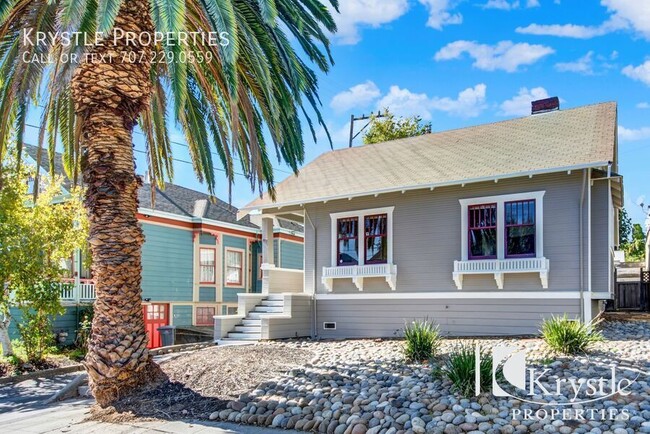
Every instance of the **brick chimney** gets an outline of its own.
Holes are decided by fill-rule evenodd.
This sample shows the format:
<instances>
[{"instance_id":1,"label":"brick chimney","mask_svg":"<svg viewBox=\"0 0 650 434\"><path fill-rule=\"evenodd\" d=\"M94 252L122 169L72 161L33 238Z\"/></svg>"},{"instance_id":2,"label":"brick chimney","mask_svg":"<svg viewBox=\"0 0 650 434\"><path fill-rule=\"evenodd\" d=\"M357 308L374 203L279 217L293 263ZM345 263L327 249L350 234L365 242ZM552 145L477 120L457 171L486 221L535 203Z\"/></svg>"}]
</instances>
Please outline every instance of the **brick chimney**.
<instances>
[{"instance_id":1,"label":"brick chimney","mask_svg":"<svg viewBox=\"0 0 650 434\"><path fill-rule=\"evenodd\" d=\"M560 109L560 102L558 97L552 97L550 98L542 99L540 100L532 101L532 107L531 114L533 115L558 110Z\"/></svg>"}]
</instances>

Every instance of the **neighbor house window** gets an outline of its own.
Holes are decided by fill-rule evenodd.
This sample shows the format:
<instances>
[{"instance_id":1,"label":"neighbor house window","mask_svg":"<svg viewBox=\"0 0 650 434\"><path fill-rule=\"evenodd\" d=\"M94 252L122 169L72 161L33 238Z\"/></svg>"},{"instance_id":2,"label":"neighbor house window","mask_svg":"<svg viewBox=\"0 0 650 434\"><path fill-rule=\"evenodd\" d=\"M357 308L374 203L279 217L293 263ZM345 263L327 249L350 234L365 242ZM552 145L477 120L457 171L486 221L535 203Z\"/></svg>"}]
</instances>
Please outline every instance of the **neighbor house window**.
<instances>
[{"instance_id":1,"label":"neighbor house window","mask_svg":"<svg viewBox=\"0 0 650 434\"><path fill-rule=\"evenodd\" d=\"M358 225L359 221L358 217L354 217L350 218L337 219L337 265L343 266L352 265L357 265L359 262L358 247Z\"/></svg>"},{"instance_id":2,"label":"neighbor house window","mask_svg":"<svg viewBox=\"0 0 650 434\"><path fill-rule=\"evenodd\" d=\"M216 255L216 250L211 248L200 248L200 283L215 283L216 267L216 263L215 259Z\"/></svg>"},{"instance_id":3,"label":"neighbor house window","mask_svg":"<svg viewBox=\"0 0 650 434\"><path fill-rule=\"evenodd\" d=\"M196 307L196 325L213 325L214 320L212 319L215 314L215 307Z\"/></svg>"},{"instance_id":4,"label":"neighbor house window","mask_svg":"<svg viewBox=\"0 0 650 434\"><path fill-rule=\"evenodd\" d=\"M226 250L226 285L232 285L241 286L243 282L243 252L234 250Z\"/></svg>"},{"instance_id":5,"label":"neighbor house window","mask_svg":"<svg viewBox=\"0 0 650 434\"><path fill-rule=\"evenodd\" d=\"M468 207L468 227L469 259L489 259L497 257L497 203L476 205Z\"/></svg>"},{"instance_id":6,"label":"neighbor house window","mask_svg":"<svg viewBox=\"0 0 650 434\"><path fill-rule=\"evenodd\" d=\"M535 257L536 253L536 200L521 200L523 201L505 202L505 234L506 238L505 247L505 253L506 257Z\"/></svg>"},{"instance_id":7,"label":"neighbor house window","mask_svg":"<svg viewBox=\"0 0 650 434\"><path fill-rule=\"evenodd\" d=\"M382 214L380 215L376 215L366 216L364 220L365 236L365 255L364 259L366 264L374 264L387 263L388 244L387 235L387 214Z\"/></svg>"}]
</instances>

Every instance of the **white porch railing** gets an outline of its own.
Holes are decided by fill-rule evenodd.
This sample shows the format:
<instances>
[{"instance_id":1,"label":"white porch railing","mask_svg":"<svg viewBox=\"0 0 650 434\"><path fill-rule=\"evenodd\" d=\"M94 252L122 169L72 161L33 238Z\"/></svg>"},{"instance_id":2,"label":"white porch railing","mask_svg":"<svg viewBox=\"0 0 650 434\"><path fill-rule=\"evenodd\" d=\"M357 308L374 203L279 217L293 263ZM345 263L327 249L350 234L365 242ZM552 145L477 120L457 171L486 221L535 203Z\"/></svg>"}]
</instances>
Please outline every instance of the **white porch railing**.
<instances>
[{"instance_id":1,"label":"white porch railing","mask_svg":"<svg viewBox=\"0 0 650 434\"><path fill-rule=\"evenodd\" d=\"M366 265L343 266L335 267L323 267L322 274L322 282L330 293L333 289L333 280L338 279L351 278L359 291L363 291L364 278L375 277L383 277L393 291L396 289L396 284L397 266L393 264L368 264Z\"/></svg>"},{"instance_id":2,"label":"white porch railing","mask_svg":"<svg viewBox=\"0 0 650 434\"><path fill-rule=\"evenodd\" d=\"M94 282L89 280L83 280L77 284L74 282L61 282L61 290L60 297L62 301L89 302L94 301L96 297L95 286Z\"/></svg>"},{"instance_id":3,"label":"white porch railing","mask_svg":"<svg viewBox=\"0 0 650 434\"><path fill-rule=\"evenodd\" d=\"M463 276L471 274L494 274L498 289L503 289L504 285L504 274L511 273L539 273L543 289L548 289L548 275L550 267L549 259L543 258L521 258L459 261L454 261L454 267L453 278L458 289L462 289L463 283Z\"/></svg>"}]
</instances>

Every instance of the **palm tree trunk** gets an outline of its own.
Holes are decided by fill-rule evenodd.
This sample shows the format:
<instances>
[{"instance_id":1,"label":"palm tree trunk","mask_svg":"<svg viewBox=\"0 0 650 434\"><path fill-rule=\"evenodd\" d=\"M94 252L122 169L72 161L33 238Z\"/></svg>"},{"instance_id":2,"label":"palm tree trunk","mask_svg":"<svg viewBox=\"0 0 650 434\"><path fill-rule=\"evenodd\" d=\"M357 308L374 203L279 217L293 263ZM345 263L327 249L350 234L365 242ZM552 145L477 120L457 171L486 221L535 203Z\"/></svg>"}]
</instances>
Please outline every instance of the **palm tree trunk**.
<instances>
[{"instance_id":1,"label":"palm tree trunk","mask_svg":"<svg viewBox=\"0 0 650 434\"><path fill-rule=\"evenodd\" d=\"M100 406L106 406L155 378L160 372L148 351L141 300L141 247L145 239L136 217L138 204L137 191L142 182L135 174L132 134L139 115L148 102L151 91L150 71L151 47L128 45L126 40L120 38L114 46L111 35L103 45L94 46L91 52L94 56L78 67L72 80L72 88L81 134L80 142L83 155L83 179L87 189L85 203L89 214L90 228L89 240L93 261L93 274L96 281L96 299L88 354L84 363L89 375L91 389ZM125 0L121 7L114 27L125 31L154 33L148 0ZM136 62L128 62L129 53L135 53Z\"/></svg>"}]
</instances>

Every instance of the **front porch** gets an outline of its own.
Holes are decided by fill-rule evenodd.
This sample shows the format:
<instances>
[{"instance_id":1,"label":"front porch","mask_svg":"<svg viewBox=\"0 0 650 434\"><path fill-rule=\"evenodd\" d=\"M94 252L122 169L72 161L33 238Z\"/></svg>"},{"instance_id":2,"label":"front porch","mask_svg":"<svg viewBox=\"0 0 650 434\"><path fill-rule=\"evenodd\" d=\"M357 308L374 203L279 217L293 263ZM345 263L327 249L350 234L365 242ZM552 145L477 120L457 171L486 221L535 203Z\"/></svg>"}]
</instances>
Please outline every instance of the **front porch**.
<instances>
[{"instance_id":1,"label":"front porch","mask_svg":"<svg viewBox=\"0 0 650 434\"><path fill-rule=\"evenodd\" d=\"M223 339L242 340L266 340L309 336L311 332L311 319L312 297L304 291L304 271L300 269L283 268L276 266L274 247L274 228L277 222L273 216L264 216L258 223L262 228L261 278L262 282L261 293L238 293L238 311L236 315L214 315L214 340L218 341Z\"/></svg>"}]
</instances>

